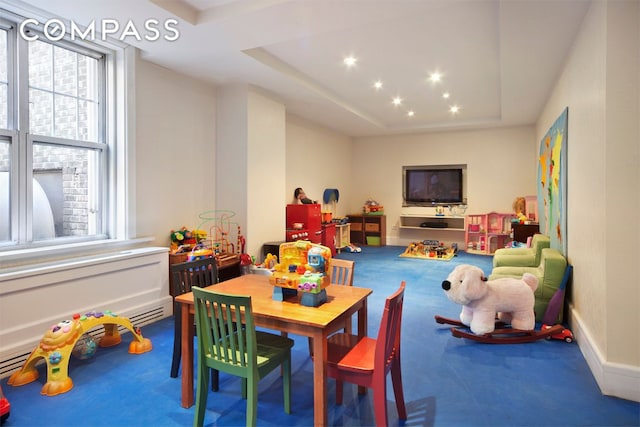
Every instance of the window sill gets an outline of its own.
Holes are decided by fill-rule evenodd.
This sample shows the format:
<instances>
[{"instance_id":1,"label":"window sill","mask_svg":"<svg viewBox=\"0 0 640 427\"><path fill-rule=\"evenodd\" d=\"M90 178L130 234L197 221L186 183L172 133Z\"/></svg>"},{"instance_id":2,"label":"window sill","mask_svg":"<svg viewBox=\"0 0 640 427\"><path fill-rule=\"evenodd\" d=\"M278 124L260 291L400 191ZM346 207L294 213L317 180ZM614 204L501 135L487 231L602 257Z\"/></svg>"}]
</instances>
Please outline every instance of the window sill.
<instances>
[{"instance_id":1,"label":"window sill","mask_svg":"<svg viewBox=\"0 0 640 427\"><path fill-rule=\"evenodd\" d=\"M61 263L71 260L119 251L124 251L147 246L153 241L152 237L123 240L103 240L35 248L21 249L0 252L0 269L7 273L7 270L18 270L28 266Z\"/></svg>"}]
</instances>

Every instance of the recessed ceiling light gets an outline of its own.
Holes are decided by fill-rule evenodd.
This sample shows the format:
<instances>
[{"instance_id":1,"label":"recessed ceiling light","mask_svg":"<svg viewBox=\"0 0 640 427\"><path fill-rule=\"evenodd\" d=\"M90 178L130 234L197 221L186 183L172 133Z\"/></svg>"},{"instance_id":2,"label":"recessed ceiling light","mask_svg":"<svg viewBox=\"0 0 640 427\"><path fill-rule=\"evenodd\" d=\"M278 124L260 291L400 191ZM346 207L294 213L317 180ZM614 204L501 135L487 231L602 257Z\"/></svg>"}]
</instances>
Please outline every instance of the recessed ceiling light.
<instances>
[{"instance_id":1,"label":"recessed ceiling light","mask_svg":"<svg viewBox=\"0 0 640 427\"><path fill-rule=\"evenodd\" d=\"M380 90L383 86L383 85L382 81L379 80L375 82L374 85L373 85L376 90Z\"/></svg>"},{"instance_id":2,"label":"recessed ceiling light","mask_svg":"<svg viewBox=\"0 0 640 427\"><path fill-rule=\"evenodd\" d=\"M397 106L401 105L402 101L403 100L399 97L394 97L392 101L392 103L396 106Z\"/></svg>"},{"instance_id":3,"label":"recessed ceiling light","mask_svg":"<svg viewBox=\"0 0 640 427\"><path fill-rule=\"evenodd\" d=\"M439 72L434 72L430 74L429 79L431 82L432 83L436 83L440 82L442 78L442 74Z\"/></svg>"},{"instance_id":4,"label":"recessed ceiling light","mask_svg":"<svg viewBox=\"0 0 640 427\"><path fill-rule=\"evenodd\" d=\"M349 57L344 58L343 63L348 67L354 67L358 59L352 56L347 56Z\"/></svg>"},{"instance_id":5,"label":"recessed ceiling light","mask_svg":"<svg viewBox=\"0 0 640 427\"><path fill-rule=\"evenodd\" d=\"M447 92L446 92L442 94L442 96L444 99L448 99L450 98L450 94Z\"/></svg>"},{"instance_id":6,"label":"recessed ceiling light","mask_svg":"<svg viewBox=\"0 0 640 427\"><path fill-rule=\"evenodd\" d=\"M409 117L413 117L415 115L414 111L411 111L411 110L407 112L407 114Z\"/></svg>"},{"instance_id":7,"label":"recessed ceiling light","mask_svg":"<svg viewBox=\"0 0 640 427\"><path fill-rule=\"evenodd\" d=\"M460 111L460 107L456 105L452 105L449 110L452 114L456 114Z\"/></svg>"}]
</instances>

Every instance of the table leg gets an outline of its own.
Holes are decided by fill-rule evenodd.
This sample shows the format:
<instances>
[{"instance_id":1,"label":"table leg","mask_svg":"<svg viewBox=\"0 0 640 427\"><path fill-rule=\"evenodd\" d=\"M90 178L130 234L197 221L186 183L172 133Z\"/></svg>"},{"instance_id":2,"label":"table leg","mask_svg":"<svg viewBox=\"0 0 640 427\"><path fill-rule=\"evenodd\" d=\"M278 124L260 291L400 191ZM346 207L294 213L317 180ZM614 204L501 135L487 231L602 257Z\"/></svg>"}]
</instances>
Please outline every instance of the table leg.
<instances>
[{"instance_id":1,"label":"table leg","mask_svg":"<svg viewBox=\"0 0 640 427\"><path fill-rule=\"evenodd\" d=\"M182 367L181 372L181 403L182 407L187 408L193 406L194 402L193 373L193 357L194 353L193 344L194 339L193 324L194 319L190 312L190 306L187 304L182 304L181 311L181 363Z\"/></svg>"},{"instance_id":2,"label":"table leg","mask_svg":"<svg viewBox=\"0 0 640 427\"><path fill-rule=\"evenodd\" d=\"M322 330L313 335L313 345L314 391L314 427L327 426L327 413L328 409L327 400L327 366L326 362L327 356L327 342L326 331Z\"/></svg>"}]
</instances>

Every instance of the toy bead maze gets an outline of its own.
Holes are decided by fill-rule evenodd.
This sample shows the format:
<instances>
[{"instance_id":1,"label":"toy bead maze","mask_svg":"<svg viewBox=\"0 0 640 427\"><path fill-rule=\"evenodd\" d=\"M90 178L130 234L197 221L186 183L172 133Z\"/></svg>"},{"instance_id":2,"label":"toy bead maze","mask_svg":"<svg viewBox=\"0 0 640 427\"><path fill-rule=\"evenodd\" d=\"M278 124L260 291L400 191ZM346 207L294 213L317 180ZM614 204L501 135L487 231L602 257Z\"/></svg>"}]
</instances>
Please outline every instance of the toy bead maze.
<instances>
[{"instance_id":1,"label":"toy bead maze","mask_svg":"<svg viewBox=\"0 0 640 427\"><path fill-rule=\"evenodd\" d=\"M413 242L408 245L404 253L400 254L400 257L424 259L447 261L451 260L456 255L457 249L457 245L453 244L450 246L445 246L442 242L435 240L425 240L421 242Z\"/></svg>"},{"instance_id":2,"label":"toy bead maze","mask_svg":"<svg viewBox=\"0 0 640 427\"><path fill-rule=\"evenodd\" d=\"M151 340L142 336L139 328L135 330L130 320L108 311L103 312L92 312L84 315L74 314L72 320L64 320L53 326L45 333L38 346L32 352L21 369L10 377L8 384L18 386L30 383L38 378L39 374L36 368L36 364L42 357L47 365L47 381L41 390L41 394L51 396L67 392L73 387L73 382L68 376L68 368L70 357L76 344L85 334L96 326L103 325L105 332L99 343L99 347L109 347L117 345L121 342L118 325L128 329L133 335L134 339L129 346L129 353L136 354L141 354L152 350Z\"/></svg>"}]
</instances>

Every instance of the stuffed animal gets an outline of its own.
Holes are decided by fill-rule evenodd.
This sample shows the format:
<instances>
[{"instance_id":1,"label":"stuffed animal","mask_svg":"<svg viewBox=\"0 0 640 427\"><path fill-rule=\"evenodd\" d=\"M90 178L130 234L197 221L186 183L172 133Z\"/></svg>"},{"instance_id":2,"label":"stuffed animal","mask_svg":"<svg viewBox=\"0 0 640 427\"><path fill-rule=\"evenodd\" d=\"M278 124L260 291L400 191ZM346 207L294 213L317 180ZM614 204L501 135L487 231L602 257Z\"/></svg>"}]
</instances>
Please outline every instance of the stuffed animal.
<instances>
[{"instance_id":1,"label":"stuffed animal","mask_svg":"<svg viewBox=\"0 0 640 427\"><path fill-rule=\"evenodd\" d=\"M528 219L526 215L526 199L523 197L517 197L514 201L512 206L517 218L521 224L522 223Z\"/></svg>"},{"instance_id":2,"label":"stuffed animal","mask_svg":"<svg viewBox=\"0 0 640 427\"><path fill-rule=\"evenodd\" d=\"M495 327L496 314L500 320L511 324L512 328L522 330L533 330L535 326L534 304L535 300L534 293L538 285L538 277L526 272L521 279L511 278L504 278L488 281L481 269L475 266L463 264L456 267L442 283L442 287L445 293L450 300L463 306L460 316L461 322L470 328L474 334L481 335L493 332Z\"/></svg>"}]
</instances>

